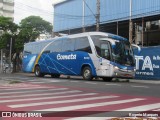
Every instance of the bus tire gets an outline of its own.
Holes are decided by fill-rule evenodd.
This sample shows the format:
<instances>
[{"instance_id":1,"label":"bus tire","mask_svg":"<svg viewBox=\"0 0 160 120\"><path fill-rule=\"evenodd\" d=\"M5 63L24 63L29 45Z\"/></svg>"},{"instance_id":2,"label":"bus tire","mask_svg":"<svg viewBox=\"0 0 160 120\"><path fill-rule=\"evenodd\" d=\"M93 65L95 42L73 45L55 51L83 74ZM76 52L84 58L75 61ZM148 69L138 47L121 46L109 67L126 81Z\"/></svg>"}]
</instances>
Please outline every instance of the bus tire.
<instances>
[{"instance_id":1,"label":"bus tire","mask_svg":"<svg viewBox=\"0 0 160 120\"><path fill-rule=\"evenodd\" d=\"M84 67L82 73L83 79L86 80L92 80L93 78L91 68L87 66L88 67Z\"/></svg>"},{"instance_id":2,"label":"bus tire","mask_svg":"<svg viewBox=\"0 0 160 120\"><path fill-rule=\"evenodd\" d=\"M113 80L112 79L111 77L103 77L103 79L102 77L103 81L109 82Z\"/></svg>"},{"instance_id":3,"label":"bus tire","mask_svg":"<svg viewBox=\"0 0 160 120\"><path fill-rule=\"evenodd\" d=\"M60 76L60 74L51 74L51 77L54 78L59 78Z\"/></svg>"},{"instance_id":4,"label":"bus tire","mask_svg":"<svg viewBox=\"0 0 160 120\"><path fill-rule=\"evenodd\" d=\"M35 68L35 72L34 70L35 76L40 77L44 77L44 74L42 73L41 72L39 65L36 65Z\"/></svg>"}]
</instances>

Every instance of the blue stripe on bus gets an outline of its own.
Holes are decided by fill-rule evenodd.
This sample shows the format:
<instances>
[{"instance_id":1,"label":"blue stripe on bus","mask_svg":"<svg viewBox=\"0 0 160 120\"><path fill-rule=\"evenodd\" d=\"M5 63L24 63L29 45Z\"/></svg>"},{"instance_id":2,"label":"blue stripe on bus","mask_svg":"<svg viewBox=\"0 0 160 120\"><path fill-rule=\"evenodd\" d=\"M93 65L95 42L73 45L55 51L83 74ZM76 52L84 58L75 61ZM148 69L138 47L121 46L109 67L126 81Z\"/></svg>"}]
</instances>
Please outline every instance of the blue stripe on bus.
<instances>
[{"instance_id":1,"label":"blue stripe on bus","mask_svg":"<svg viewBox=\"0 0 160 120\"><path fill-rule=\"evenodd\" d=\"M96 73L94 65L88 53L84 52L77 51L73 52L64 52L44 54L42 54L38 62L39 66L40 64L41 72L45 73L54 74L52 73L56 74L60 74L75 75L81 75L81 69L83 65L87 65L90 66L90 67L92 71L92 75L95 76L96 76ZM76 59L72 59L58 60L57 57L58 54L66 56L71 55L71 54L76 55ZM84 57L90 58L88 59L84 59Z\"/></svg>"}]
</instances>

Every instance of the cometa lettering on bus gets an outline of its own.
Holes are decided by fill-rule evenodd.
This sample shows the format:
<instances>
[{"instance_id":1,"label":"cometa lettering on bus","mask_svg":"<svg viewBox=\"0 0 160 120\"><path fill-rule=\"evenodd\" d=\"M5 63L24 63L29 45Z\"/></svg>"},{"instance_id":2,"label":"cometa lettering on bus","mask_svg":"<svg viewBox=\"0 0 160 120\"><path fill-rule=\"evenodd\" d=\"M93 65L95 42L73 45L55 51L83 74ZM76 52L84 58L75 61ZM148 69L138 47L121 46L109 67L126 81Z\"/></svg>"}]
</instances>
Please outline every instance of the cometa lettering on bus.
<instances>
[{"instance_id":1,"label":"cometa lettering on bus","mask_svg":"<svg viewBox=\"0 0 160 120\"><path fill-rule=\"evenodd\" d=\"M57 60L72 60L76 59L76 55L70 54L72 55L64 55L58 54L57 56Z\"/></svg>"}]
</instances>

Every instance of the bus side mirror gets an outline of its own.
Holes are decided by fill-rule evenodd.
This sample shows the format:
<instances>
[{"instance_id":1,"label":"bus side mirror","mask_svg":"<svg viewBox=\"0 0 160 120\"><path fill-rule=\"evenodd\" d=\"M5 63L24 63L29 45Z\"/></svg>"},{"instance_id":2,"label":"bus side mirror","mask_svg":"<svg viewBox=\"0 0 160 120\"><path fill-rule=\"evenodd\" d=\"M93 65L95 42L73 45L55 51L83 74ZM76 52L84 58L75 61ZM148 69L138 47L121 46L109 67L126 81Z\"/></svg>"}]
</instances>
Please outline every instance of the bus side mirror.
<instances>
[{"instance_id":1,"label":"bus side mirror","mask_svg":"<svg viewBox=\"0 0 160 120\"><path fill-rule=\"evenodd\" d=\"M139 53L140 51L141 53L141 49L140 46L139 46L135 44L131 44L131 46L137 48Z\"/></svg>"}]
</instances>

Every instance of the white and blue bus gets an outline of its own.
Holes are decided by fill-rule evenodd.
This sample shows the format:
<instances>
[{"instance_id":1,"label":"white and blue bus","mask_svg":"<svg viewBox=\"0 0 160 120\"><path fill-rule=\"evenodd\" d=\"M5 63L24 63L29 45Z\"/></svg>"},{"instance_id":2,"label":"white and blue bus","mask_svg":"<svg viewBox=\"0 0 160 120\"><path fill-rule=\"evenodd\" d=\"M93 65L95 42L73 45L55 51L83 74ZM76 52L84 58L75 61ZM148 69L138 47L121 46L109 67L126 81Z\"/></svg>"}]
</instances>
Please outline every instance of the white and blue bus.
<instances>
[{"instance_id":1,"label":"white and blue bus","mask_svg":"<svg viewBox=\"0 0 160 120\"><path fill-rule=\"evenodd\" d=\"M133 78L135 75L135 63L134 56L131 45L128 40L122 37L115 35L107 33L99 32L87 32L78 34L59 37L48 40L37 42L32 42L25 44L24 48L23 57L23 72L34 72L35 76L42 77L49 74L51 77L58 78L61 74L66 75L83 76L83 78L87 80L91 80L95 77L99 77L106 81L111 81L114 77L127 78Z\"/></svg>"}]
</instances>

